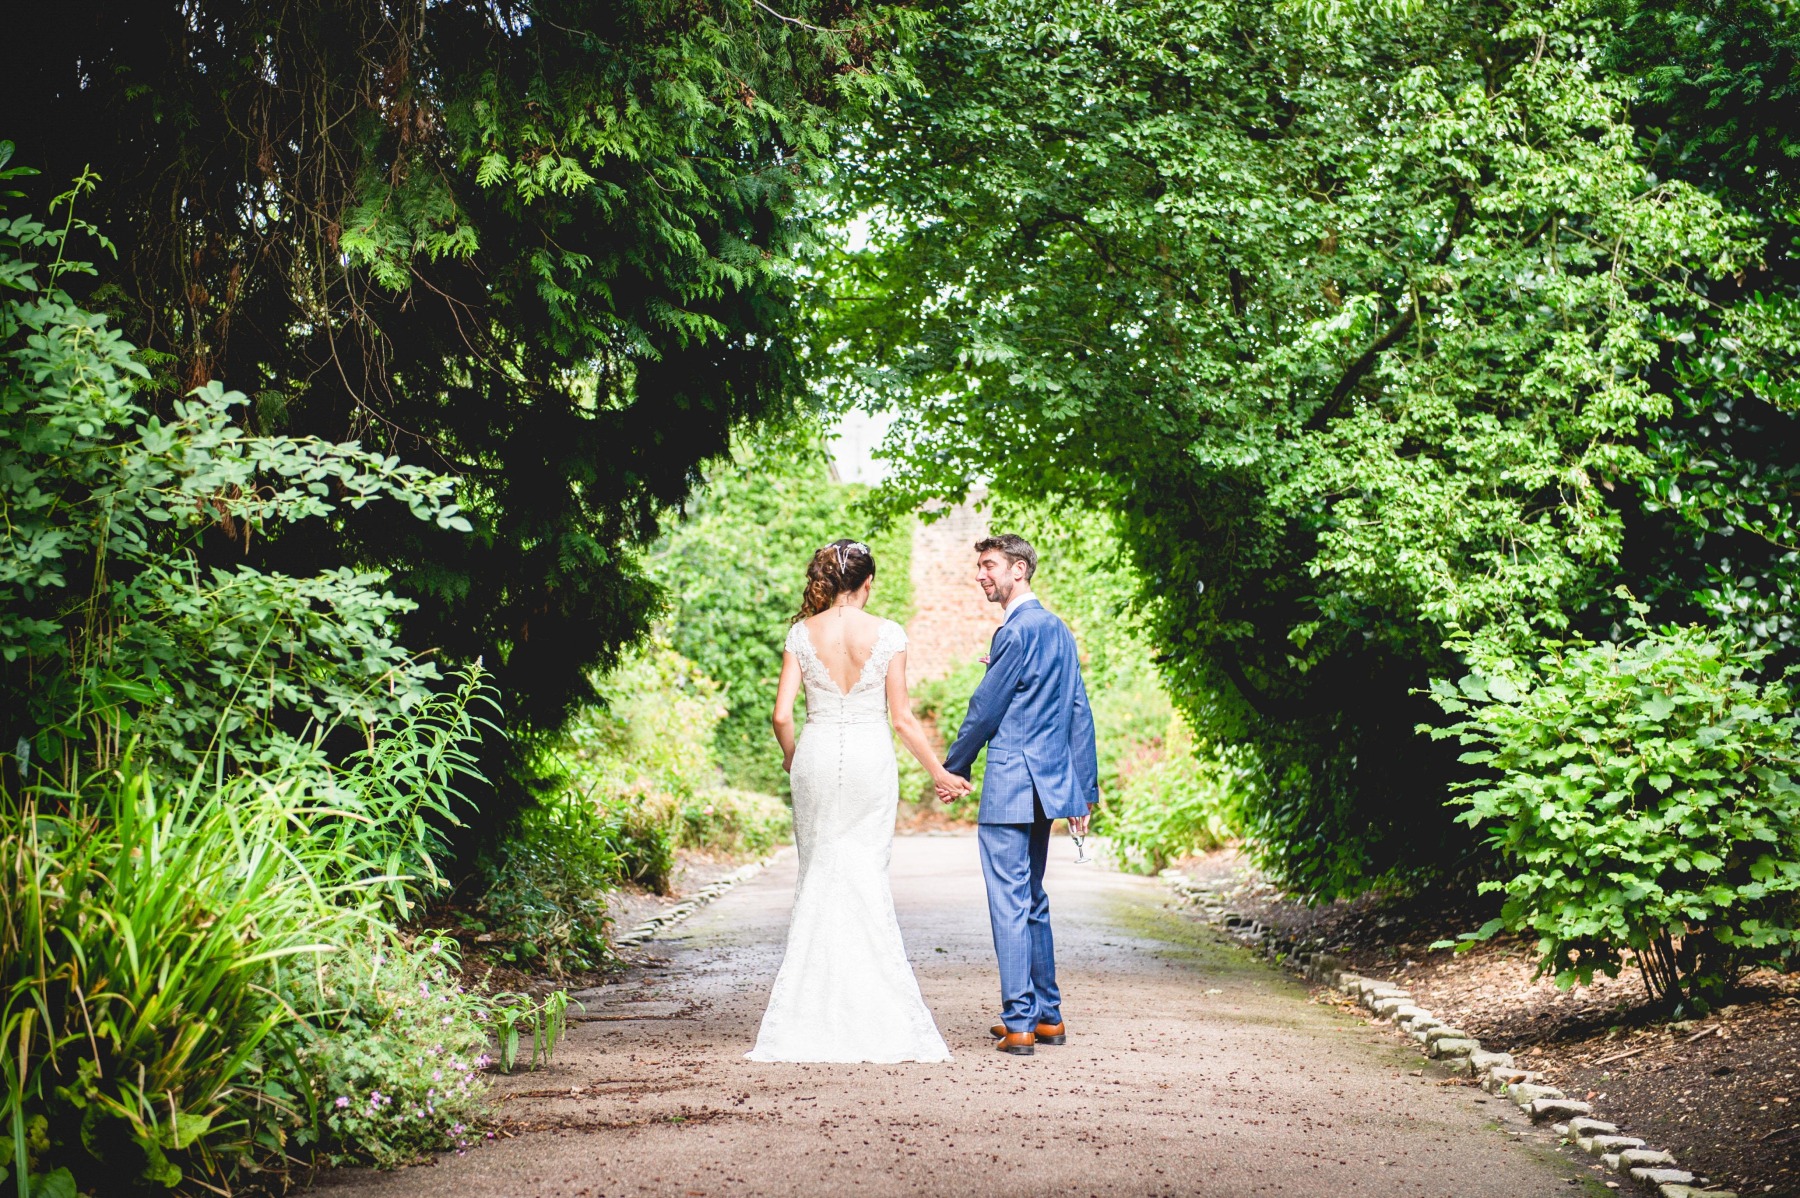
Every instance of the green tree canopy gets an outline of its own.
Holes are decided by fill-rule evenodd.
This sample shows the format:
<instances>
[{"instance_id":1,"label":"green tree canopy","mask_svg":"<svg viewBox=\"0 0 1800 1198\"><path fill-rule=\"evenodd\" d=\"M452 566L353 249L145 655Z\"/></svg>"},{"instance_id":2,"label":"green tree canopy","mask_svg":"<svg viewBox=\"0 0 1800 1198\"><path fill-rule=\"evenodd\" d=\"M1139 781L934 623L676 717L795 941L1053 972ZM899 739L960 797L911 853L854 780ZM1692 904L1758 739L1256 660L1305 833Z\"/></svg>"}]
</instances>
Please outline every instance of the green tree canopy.
<instances>
[{"instance_id":1,"label":"green tree canopy","mask_svg":"<svg viewBox=\"0 0 1800 1198\"><path fill-rule=\"evenodd\" d=\"M901 408L902 499L960 494L972 478L993 475L995 487L1116 509L1146 588L1166 674L1203 734L1257 745L1264 778L1249 815L1264 857L1292 882L1320 894L1453 862L1473 847L1442 807L1455 762L1412 730L1433 714L1419 689L1456 665L1445 640L1461 629L1519 645L1574 625L1604 631L1618 616L1607 595L1633 552L1651 569L1672 540L1694 536L1641 518L1681 497L1675 470L1717 470L1717 459L1672 463L1656 435L1677 413L1677 355L1701 320L1733 339L1733 357L1780 354L1770 321L1722 316L1711 294L1762 261L1760 226L1690 181L1650 176L1629 109L1637 81L1605 70L1606 29L1578 4L1425 6L1404 14L1361 13L1354 24L1310 19L1285 4L1078 3L1055 12L993 0L940 7L918 69L923 93L884 110L843 172L845 211L872 215L872 246L835 264L836 305L820 331L853 395ZM1681 394L1708 418L1757 389L1743 370L1724 394Z\"/></svg>"},{"instance_id":2,"label":"green tree canopy","mask_svg":"<svg viewBox=\"0 0 1800 1198\"><path fill-rule=\"evenodd\" d=\"M486 659L515 731L550 728L590 694L588 677L645 630L657 593L632 553L728 442L729 429L782 408L797 389L795 252L809 234L805 196L844 119L887 88L897 12L886 4L548 0L477 2L318 0L274 6L235 0L14 12L3 100L21 152L55 187L90 163L104 181L88 216L119 245L85 299L113 312L126 337L144 348L166 396L218 379L250 396L249 429L344 440L456 477L472 535L371 511L346 513L247 547L218 540L207 551L300 575L347 562L388 568L415 609L404 618L403 643L454 660Z\"/></svg>"}]
</instances>

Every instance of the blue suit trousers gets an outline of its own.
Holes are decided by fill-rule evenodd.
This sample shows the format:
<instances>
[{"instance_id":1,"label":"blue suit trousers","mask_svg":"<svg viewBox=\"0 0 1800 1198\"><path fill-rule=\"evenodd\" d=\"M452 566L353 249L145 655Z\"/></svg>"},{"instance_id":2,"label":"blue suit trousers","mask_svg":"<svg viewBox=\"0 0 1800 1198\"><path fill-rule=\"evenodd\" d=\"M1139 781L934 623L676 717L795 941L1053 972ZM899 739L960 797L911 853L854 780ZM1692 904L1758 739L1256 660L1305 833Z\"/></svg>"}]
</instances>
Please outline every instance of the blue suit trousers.
<instances>
[{"instance_id":1,"label":"blue suit trousers","mask_svg":"<svg viewBox=\"0 0 1800 1198\"><path fill-rule=\"evenodd\" d=\"M1029 1030L1039 1023L1061 1023L1060 992L1057 984L1048 898L1043 886L1052 823L1034 797L1034 821L1027 824L981 823L977 830L1001 985L1002 1021L1009 1031Z\"/></svg>"}]
</instances>

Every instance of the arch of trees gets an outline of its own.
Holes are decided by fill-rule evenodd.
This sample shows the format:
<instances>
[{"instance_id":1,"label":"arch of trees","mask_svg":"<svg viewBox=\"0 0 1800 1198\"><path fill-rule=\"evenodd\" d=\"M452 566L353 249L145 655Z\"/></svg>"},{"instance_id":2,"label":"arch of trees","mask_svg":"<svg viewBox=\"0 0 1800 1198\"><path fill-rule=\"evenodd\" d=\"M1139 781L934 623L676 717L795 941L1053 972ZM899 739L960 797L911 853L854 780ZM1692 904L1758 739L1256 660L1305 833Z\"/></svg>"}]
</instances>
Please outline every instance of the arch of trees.
<instances>
[{"instance_id":1,"label":"arch of trees","mask_svg":"<svg viewBox=\"0 0 1800 1198\"><path fill-rule=\"evenodd\" d=\"M315 1146L381 1140L379 1113L319 1110L322 1093L237 1108L231 1052L166 1116L139 1093L81 1103L53 1088L75 1027L21 1040L61 982L14 950L26 928L53 940L54 907L16 896L100 892L120 879L88 857L23 850L63 820L60 844L104 843L134 861L132 813L176 785L195 845L235 846L235 804L328 887L327 906L266 919L296 947L395 925L423 893L503 840L554 782L539 752L665 609L646 553L734 438L859 403L896 412L887 512L961 497L974 482L1076 530L1101 515L1124 546L1161 675L1203 748L1231 745L1247 830L1262 865L1313 897L1510 874L1504 923L1540 935L1547 966L1574 978L1633 953L1669 996L1705 1003L1744 964L1792 955L1800 841L1788 677L1800 583L1800 29L1788 0L296 0L26 7L9 15L9 70L0 75L0 780L7 842L41 872L11 891L0 1042L9 1168L34 1167L29 1145L137 1144L147 1177L224 1176L255 1140L305 1126ZM271 1060L334 1079L348 1068L277 978L286 1015L237 995ZM295 793L330 795L304 819L279 804Z\"/></svg>"}]
</instances>

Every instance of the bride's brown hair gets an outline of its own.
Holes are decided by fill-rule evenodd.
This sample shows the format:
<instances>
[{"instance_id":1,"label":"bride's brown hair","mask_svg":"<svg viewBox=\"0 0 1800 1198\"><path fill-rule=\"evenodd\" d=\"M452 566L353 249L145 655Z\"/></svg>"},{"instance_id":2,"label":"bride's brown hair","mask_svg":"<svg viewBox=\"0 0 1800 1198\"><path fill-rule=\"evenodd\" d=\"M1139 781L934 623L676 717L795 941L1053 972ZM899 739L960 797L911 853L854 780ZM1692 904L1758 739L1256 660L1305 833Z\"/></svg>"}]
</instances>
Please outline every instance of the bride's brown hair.
<instances>
[{"instance_id":1,"label":"bride's brown hair","mask_svg":"<svg viewBox=\"0 0 1800 1198\"><path fill-rule=\"evenodd\" d=\"M855 591L876 574L875 562L868 546L860 541L842 539L832 542L816 552L807 569L807 581L800 609L790 622L798 622L831 608L838 595Z\"/></svg>"}]
</instances>

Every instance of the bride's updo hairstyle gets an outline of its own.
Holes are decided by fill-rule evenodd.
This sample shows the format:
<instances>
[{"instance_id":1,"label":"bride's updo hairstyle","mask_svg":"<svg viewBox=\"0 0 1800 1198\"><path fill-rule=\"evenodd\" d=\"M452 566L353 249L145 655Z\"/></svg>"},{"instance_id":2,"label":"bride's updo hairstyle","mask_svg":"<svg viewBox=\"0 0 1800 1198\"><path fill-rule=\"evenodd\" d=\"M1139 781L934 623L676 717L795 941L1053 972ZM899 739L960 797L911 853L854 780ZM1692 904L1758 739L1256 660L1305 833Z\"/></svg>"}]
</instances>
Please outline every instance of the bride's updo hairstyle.
<instances>
[{"instance_id":1,"label":"bride's updo hairstyle","mask_svg":"<svg viewBox=\"0 0 1800 1198\"><path fill-rule=\"evenodd\" d=\"M798 622L829 609L839 595L860 589L877 571L869 546L859 541L842 539L833 542L817 551L807 567L807 581L800 610L791 622Z\"/></svg>"}]
</instances>

